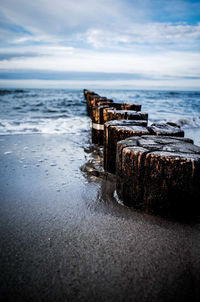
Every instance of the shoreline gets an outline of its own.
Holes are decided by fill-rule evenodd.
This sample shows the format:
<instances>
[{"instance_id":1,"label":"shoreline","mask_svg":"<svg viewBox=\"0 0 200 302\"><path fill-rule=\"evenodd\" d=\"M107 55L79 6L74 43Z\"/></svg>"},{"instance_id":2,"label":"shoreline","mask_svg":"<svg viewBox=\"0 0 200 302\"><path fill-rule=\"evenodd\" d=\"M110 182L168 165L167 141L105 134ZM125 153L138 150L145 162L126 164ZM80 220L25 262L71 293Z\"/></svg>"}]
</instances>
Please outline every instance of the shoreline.
<instances>
[{"instance_id":1,"label":"shoreline","mask_svg":"<svg viewBox=\"0 0 200 302\"><path fill-rule=\"evenodd\" d=\"M1 164L0 172L1 234L1 265L3 274L1 274L1 295L4 299L8 298L12 301L59 301L63 300L78 301L169 301L173 300L182 301L197 301L200 296L199 284L200 280L200 265L199 261L200 247L200 223L179 223L140 213L117 203L113 196L113 183L111 177L106 181L99 176L85 177L80 167L93 158L91 152L86 153L83 148L87 145L90 137L79 137L78 141L73 134L61 135L36 134L31 135L15 135L1 136L0 156Z\"/></svg>"},{"instance_id":2,"label":"shoreline","mask_svg":"<svg viewBox=\"0 0 200 302\"><path fill-rule=\"evenodd\" d=\"M187 138L189 138L193 140L195 145L196 145L200 146L200 128L198 127L182 127L182 128L185 133L184 137ZM61 132L55 133L51 133L45 132L47 133L37 132L27 132L22 133L0 133L0 140L2 136L3 137L8 136L23 135L21 136L31 135L35 136L36 135L42 135L46 136L50 135L61 136L68 135ZM88 122L86 125L86 132L89 131L89 124L90 120L88 117Z\"/></svg>"}]
</instances>

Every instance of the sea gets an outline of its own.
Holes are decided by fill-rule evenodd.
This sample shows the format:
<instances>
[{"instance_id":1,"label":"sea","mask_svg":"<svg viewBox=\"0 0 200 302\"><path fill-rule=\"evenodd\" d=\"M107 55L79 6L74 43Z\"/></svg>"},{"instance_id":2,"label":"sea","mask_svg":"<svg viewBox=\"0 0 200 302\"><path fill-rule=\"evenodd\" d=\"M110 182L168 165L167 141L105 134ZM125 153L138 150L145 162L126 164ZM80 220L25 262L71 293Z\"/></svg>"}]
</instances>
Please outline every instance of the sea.
<instances>
[{"instance_id":1,"label":"sea","mask_svg":"<svg viewBox=\"0 0 200 302\"><path fill-rule=\"evenodd\" d=\"M86 103L82 90L56 89L0 89L0 135L31 134L31 133L54 134L72 134L76 137L84 135L84 132L89 132L89 118L86 111ZM142 111L149 113L149 124L161 121L170 121L179 124L185 132L185 136L193 139L195 144L200 146L200 91L179 91L133 90L106 89L98 89L94 92L112 99L116 102L122 102L140 104L142 105ZM90 87L82 87L88 89Z\"/></svg>"}]
</instances>

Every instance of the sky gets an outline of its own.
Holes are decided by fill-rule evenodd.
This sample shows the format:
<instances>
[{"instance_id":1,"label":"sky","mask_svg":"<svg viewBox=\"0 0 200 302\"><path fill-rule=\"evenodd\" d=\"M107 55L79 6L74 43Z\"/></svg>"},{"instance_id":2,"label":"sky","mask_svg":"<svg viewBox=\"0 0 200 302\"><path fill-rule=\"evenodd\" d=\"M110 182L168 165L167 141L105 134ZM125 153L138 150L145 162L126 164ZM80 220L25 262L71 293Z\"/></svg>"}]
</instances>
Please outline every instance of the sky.
<instances>
[{"instance_id":1,"label":"sky","mask_svg":"<svg viewBox=\"0 0 200 302\"><path fill-rule=\"evenodd\" d=\"M176 0L86 0L0 0L0 87L28 87L79 88L88 87L158 89L200 90L200 1Z\"/></svg>"}]
</instances>

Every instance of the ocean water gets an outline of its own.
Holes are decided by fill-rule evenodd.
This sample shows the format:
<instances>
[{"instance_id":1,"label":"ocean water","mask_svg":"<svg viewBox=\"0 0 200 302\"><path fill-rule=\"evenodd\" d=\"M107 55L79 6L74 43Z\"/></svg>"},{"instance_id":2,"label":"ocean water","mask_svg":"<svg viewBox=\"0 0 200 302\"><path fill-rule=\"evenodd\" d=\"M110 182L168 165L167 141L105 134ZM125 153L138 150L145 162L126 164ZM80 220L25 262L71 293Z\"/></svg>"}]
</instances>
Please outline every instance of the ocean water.
<instances>
[{"instance_id":1,"label":"ocean water","mask_svg":"<svg viewBox=\"0 0 200 302\"><path fill-rule=\"evenodd\" d=\"M42 133L55 134L69 133L78 136L83 135L84 132L89 131L89 118L86 112L86 105L82 90L48 89L0 89L0 135L12 134ZM200 92L190 91L161 91L139 90L98 90L94 90L101 95L112 99L117 102L123 102L141 104L143 112L149 113L149 123L160 121L171 121L177 123L182 126L185 132L185 136L194 139L195 144L200 145Z\"/></svg>"}]
</instances>

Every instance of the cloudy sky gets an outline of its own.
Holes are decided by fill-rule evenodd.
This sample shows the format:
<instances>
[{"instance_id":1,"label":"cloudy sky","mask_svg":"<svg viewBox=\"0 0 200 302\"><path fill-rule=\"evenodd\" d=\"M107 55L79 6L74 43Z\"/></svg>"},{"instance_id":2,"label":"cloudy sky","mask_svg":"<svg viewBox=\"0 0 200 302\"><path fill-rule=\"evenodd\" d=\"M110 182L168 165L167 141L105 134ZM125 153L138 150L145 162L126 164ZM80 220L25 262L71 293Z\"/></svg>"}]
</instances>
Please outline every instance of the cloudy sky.
<instances>
[{"instance_id":1,"label":"cloudy sky","mask_svg":"<svg viewBox=\"0 0 200 302\"><path fill-rule=\"evenodd\" d=\"M200 89L200 0L111 0L36 0L32 1L22 0L0 0L0 86L33 87L76 87L85 85L107 87L142 88L149 88L153 89L162 88L193 89Z\"/></svg>"}]
</instances>

